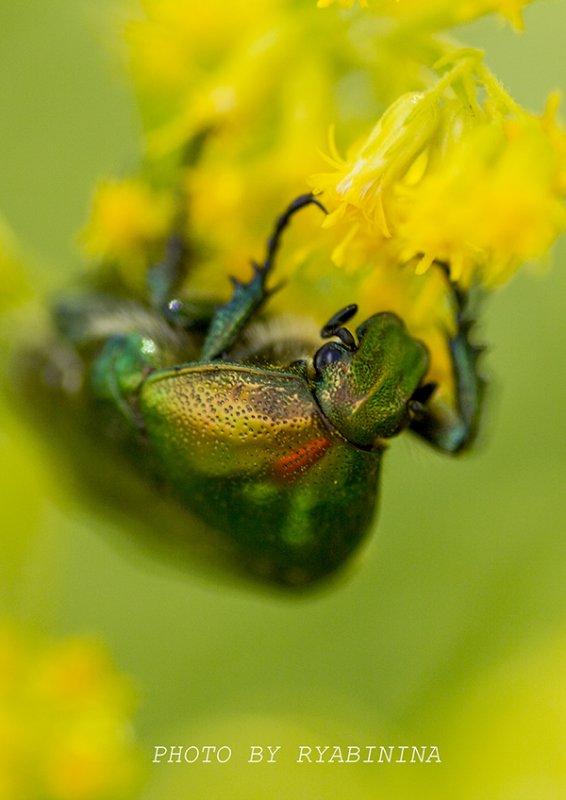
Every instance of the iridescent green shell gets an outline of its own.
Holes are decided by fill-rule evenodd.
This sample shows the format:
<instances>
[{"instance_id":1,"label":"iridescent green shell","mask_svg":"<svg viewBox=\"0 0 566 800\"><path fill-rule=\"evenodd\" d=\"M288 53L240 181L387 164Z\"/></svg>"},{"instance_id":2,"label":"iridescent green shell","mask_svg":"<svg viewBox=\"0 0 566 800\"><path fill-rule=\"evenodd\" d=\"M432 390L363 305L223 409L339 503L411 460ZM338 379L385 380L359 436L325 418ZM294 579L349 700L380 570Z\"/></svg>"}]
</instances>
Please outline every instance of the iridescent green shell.
<instances>
[{"instance_id":1,"label":"iridescent green shell","mask_svg":"<svg viewBox=\"0 0 566 800\"><path fill-rule=\"evenodd\" d=\"M140 406L147 434L159 462L159 472L197 516L235 541L256 573L287 583L297 584L309 582L335 569L357 547L373 517L382 449L367 451L354 448L326 424L302 375L292 371L262 369L235 364L215 363L154 372L145 382L140 392Z\"/></svg>"}]
</instances>

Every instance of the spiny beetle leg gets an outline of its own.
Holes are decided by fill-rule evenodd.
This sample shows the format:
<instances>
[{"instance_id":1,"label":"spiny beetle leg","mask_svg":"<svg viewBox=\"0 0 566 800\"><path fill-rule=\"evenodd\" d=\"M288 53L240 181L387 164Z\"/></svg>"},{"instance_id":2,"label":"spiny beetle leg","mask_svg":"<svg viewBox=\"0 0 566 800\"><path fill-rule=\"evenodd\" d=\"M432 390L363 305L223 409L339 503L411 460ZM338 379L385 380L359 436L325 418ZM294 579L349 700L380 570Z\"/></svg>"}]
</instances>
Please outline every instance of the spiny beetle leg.
<instances>
[{"instance_id":1,"label":"spiny beetle leg","mask_svg":"<svg viewBox=\"0 0 566 800\"><path fill-rule=\"evenodd\" d=\"M477 434L485 391L486 383L478 371L477 362L484 348L471 343L469 336L475 321L468 315L468 296L460 287L450 282L457 310L456 315L457 329L455 335L448 340L453 372L454 386L454 401L450 404L443 402L433 393L430 399L414 398L424 405L424 413L418 413L411 424L410 428L440 450L450 453L457 453L469 447L473 442Z\"/></svg>"},{"instance_id":2,"label":"spiny beetle leg","mask_svg":"<svg viewBox=\"0 0 566 800\"><path fill-rule=\"evenodd\" d=\"M272 267L274 258L279 247L281 240L282 234L288 225L293 215L298 211L310 205L316 205L324 214L328 213L325 207L311 194L306 194L298 197L291 203L283 214L277 219L273 233L268 242L266 257L263 266L260 268L267 273Z\"/></svg>"},{"instance_id":3,"label":"spiny beetle leg","mask_svg":"<svg viewBox=\"0 0 566 800\"><path fill-rule=\"evenodd\" d=\"M243 283L235 278L231 278L233 286L232 296L228 302L216 310L203 346L201 360L205 362L218 358L234 344L240 332L273 291L266 288L266 281L273 267L275 256L279 248L283 232L287 227L293 215L300 210L310 205L315 205L325 213L326 211L320 202L309 194L296 198L276 222L273 233L268 242L265 260L261 265L252 262L253 275L249 283Z\"/></svg>"}]
</instances>

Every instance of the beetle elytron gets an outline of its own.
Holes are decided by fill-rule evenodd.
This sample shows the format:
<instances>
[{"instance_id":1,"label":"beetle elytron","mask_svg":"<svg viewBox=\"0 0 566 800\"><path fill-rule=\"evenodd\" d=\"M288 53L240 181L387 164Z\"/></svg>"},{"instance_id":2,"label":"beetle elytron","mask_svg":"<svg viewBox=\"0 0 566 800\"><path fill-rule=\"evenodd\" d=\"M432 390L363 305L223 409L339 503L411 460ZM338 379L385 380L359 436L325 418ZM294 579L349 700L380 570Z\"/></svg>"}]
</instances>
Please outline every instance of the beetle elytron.
<instances>
[{"instance_id":1,"label":"beetle elytron","mask_svg":"<svg viewBox=\"0 0 566 800\"><path fill-rule=\"evenodd\" d=\"M425 345L411 337L402 321L391 312L377 313L359 324L354 334L344 326L358 311L353 303L338 311L321 330L322 342L309 353L290 342L261 343L238 356L244 330L271 293L267 285L283 231L296 211L312 203L323 208L310 194L298 197L278 220L262 265L253 264L253 276L247 284L234 280L232 296L221 308L198 309L176 297L186 259L181 238L172 238L164 261L149 271L149 303L90 295L59 307L55 315L59 334L88 369L90 390L97 405L127 429L140 446L152 474L204 523L223 534L248 569L274 582L304 586L332 572L347 560L366 534L374 515L384 441L408 427L442 450L455 453L468 444L476 432L482 385L475 368L477 349L469 343L462 313L465 297L454 288L459 311L457 331L450 343L456 391L455 407L448 410L434 403L435 385L425 382L429 359Z\"/></svg>"}]
</instances>

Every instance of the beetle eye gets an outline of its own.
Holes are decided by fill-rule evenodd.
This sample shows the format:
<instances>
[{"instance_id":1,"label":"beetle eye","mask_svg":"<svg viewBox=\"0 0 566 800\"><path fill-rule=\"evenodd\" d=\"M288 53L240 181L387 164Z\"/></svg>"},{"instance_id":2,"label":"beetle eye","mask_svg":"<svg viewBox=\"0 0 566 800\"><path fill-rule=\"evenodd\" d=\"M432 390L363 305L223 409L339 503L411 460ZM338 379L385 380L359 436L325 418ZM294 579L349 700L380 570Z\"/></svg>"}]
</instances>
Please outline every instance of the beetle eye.
<instances>
[{"instance_id":1,"label":"beetle eye","mask_svg":"<svg viewBox=\"0 0 566 800\"><path fill-rule=\"evenodd\" d=\"M344 348L335 342L331 342L323 345L315 354L313 361L315 369L318 371L322 370L330 364L343 358L345 352Z\"/></svg>"}]
</instances>

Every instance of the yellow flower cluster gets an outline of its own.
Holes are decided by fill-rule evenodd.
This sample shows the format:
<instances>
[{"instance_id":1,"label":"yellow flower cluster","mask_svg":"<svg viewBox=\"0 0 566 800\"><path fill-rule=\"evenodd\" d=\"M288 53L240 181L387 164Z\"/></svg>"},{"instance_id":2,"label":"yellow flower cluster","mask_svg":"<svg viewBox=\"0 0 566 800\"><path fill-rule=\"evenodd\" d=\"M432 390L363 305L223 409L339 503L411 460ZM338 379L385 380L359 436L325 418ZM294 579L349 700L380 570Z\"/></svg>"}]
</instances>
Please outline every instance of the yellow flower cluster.
<instances>
[{"instance_id":1,"label":"yellow flower cluster","mask_svg":"<svg viewBox=\"0 0 566 800\"><path fill-rule=\"evenodd\" d=\"M566 223L564 169L566 138L554 119L553 103L540 119L520 109L504 92L474 55L466 54L426 93L403 96L386 112L365 141L353 149L344 162L334 153L335 172L314 177L312 186L323 194L332 211L324 224L336 227L339 241L333 256L341 264L360 257L367 261L382 250L386 241L396 263L414 262L417 274L423 274L434 261L449 264L451 279L466 287L477 282L489 287L505 282L523 261L543 256Z\"/></svg>"},{"instance_id":2,"label":"yellow flower cluster","mask_svg":"<svg viewBox=\"0 0 566 800\"><path fill-rule=\"evenodd\" d=\"M385 16L390 16L405 20L415 21L421 24L431 24L438 29L464 23L486 14L497 13L507 19L518 29L523 28L522 9L533 0L359 0L360 8L370 8ZM347 8L352 8L357 0L318 0L318 8L325 8L335 4Z\"/></svg>"},{"instance_id":3,"label":"yellow flower cluster","mask_svg":"<svg viewBox=\"0 0 566 800\"><path fill-rule=\"evenodd\" d=\"M185 3L144 0L144 18L131 23L127 30L133 73L147 124L146 161L161 179L171 164L187 168L170 172L170 183L183 186L189 228L197 256L192 278L203 288L210 285L211 270L217 275L230 271L244 276L251 256L259 257L274 217L292 198L307 189L306 179L320 164L319 152L331 124L340 119L340 134L346 140L371 123L372 117L409 86L423 86L422 53L433 63L444 50L429 37L424 45L418 37L400 39L371 21L352 27L345 42L344 21L335 15L321 14L309 0L262 2L212 0L197 10Z\"/></svg>"},{"instance_id":4,"label":"yellow flower cluster","mask_svg":"<svg viewBox=\"0 0 566 800\"><path fill-rule=\"evenodd\" d=\"M132 740L129 719L133 703L132 690L127 681L116 673L103 646L91 640L74 638L48 645L30 640L12 626L5 624L0 627L0 800L103 800L129 797L138 783L139 770L138 755Z\"/></svg>"},{"instance_id":5,"label":"yellow flower cluster","mask_svg":"<svg viewBox=\"0 0 566 800\"><path fill-rule=\"evenodd\" d=\"M174 203L170 192L158 192L140 179L127 179L122 181L112 180L102 181L96 189L91 218L82 235L84 250L90 257L117 264L123 270L133 275L139 275L148 267L159 252L159 247L171 227L174 211Z\"/></svg>"},{"instance_id":6,"label":"yellow flower cluster","mask_svg":"<svg viewBox=\"0 0 566 800\"><path fill-rule=\"evenodd\" d=\"M334 122L338 144L331 149L332 172L314 177L311 185L332 213L319 231L315 210L294 221L277 268L290 281L269 303L274 312L296 311L323 321L343 298L360 303L360 316L386 309L397 311L432 353L431 377L451 394L452 384L447 336L455 330L455 305L443 270L429 268L435 261L449 265L451 278L466 287L476 282L488 287L504 282L523 261L543 256L564 224L564 137L549 108L540 119L525 112L510 99L484 67L477 52L455 50L435 36L434 30L496 11L519 23L524 0L367 0L373 14L322 14L313 1L211 0L197 10L175 0L143 0L144 16L128 27L131 64L147 127L144 178L101 186L84 240L89 252L116 263L123 279L139 291L145 270L163 246L174 217L188 231L191 252L190 291L209 293L227 273L247 278L250 257L260 258L275 215L308 187L307 177L320 169L320 151ZM358 142L342 160L338 154L346 142ZM168 187L168 196L149 187Z\"/></svg>"}]
</instances>

